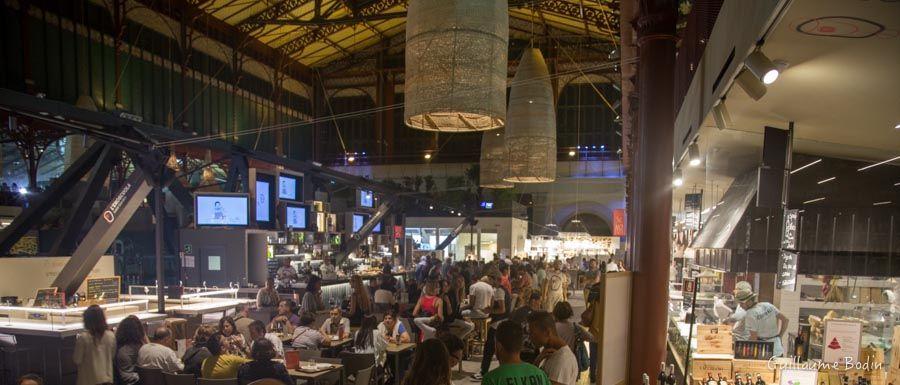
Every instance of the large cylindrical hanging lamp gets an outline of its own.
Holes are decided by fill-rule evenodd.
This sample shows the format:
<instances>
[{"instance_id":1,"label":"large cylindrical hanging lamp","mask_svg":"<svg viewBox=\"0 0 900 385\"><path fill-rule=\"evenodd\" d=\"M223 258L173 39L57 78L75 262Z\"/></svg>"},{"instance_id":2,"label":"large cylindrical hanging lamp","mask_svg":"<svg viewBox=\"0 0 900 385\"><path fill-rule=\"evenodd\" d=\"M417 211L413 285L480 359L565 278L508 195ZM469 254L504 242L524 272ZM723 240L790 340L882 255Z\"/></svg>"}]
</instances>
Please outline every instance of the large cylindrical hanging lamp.
<instances>
[{"instance_id":1,"label":"large cylindrical hanging lamp","mask_svg":"<svg viewBox=\"0 0 900 385\"><path fill-rule=\"evenodd\" d=\"M524 51L511 86L506 137L509 154L508 170L504 180L516 183L541 183L555 181L557 153L556 120L554 98L547 65L539 49L529 48Z\"/></svg>"},{"instance_id":2,"label":"large cylindrical hanging lamp","mask_svg":"<svg viewBox=\"0 0 900 385\"><path fill-rule=\"evenodd\" d=\"M404 121L410 127L423 130L447 132L467 132L493 129L504 126L506 119L506 93L508 34L508 0L410 0L407 12L405 62L405 98Z\"/></svg>"},{"instance_id":3,"label":"large cylindrical hanging lamp","mask_svg":"<svg viewBox=\"0 0 900 385\"><path fill-rule=\"evenodd\" d=\"M512 188L514 184L503 180L506 175L508 160L508 152L505 141L504 128L483 133L481 146L480 165L480 172L479 185L483 188L499 189Z\"/></svg>"}]
</instances>

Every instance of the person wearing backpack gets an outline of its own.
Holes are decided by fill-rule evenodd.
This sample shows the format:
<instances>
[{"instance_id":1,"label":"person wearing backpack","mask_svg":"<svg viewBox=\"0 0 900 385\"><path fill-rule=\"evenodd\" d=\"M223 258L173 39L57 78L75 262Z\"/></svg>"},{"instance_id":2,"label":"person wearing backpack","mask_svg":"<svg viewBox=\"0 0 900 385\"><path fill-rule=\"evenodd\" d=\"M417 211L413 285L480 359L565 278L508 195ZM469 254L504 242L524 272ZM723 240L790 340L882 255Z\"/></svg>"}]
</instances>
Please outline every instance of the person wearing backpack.
<instances>
[{"instance_id":1,"label":"person wearing backpack","mask_svg":"<svg viewBox=\"0 0 900 385\"><path fill-rule=\"evenodd\" d=\"M528 331L531 341L542 349L534 363L545 372L553 385L577 385L579 372L577 360L571 349L557 333L553 316L547 311L535 311L528 316Z\"/></svg>"},{"instance_id":2,"label":"person wearing backpack","mask_svg":"<svg viewBox=\"0 0 900 385\"><path fill-rule=\"evenodd\" d=\"M562 301L555 305L552 313L555 320L556 331L560 338L563 339L575 355L578 366L579 375L586 370L590 369L590 358L585 342L594 342L594 337L583 327L577 323L572 321L574 314L573 308L568 302Z\"/></svg>"}]
</instances>

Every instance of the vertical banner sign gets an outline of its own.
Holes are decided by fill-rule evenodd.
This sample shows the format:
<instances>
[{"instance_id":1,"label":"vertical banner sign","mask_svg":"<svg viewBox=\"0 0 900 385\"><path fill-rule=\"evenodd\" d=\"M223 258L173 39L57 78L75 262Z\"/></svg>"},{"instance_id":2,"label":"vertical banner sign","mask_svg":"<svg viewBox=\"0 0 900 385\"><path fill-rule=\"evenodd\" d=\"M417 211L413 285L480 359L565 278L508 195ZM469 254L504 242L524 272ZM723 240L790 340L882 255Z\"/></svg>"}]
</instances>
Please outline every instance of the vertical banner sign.
<instances>
[{"instance_id":1,"label":"vertical banner sign","mask_svg":"<svg viewBox=\"0 0 900 385\"><path fill-rule=\"evenodd\" d=\"M691 194L685 194L684 203L684 208L685 214L684 221L686 229L699 230L700 226L702 206L702 193L695 193Z\"/></svg>"},{"instance_id":2,"label":"vertical banner sign","mask_svg":"<svg viewBox=\"0 0 900 385\"><path fill-rule=\"evenodd\" d=\"M777 273L776 288L779 289L793 291L796 289L796 283L797 267L799 255L796 251L797 247L797 230L799 214L799 210L785 210L784 214L781 244L781 249L779 255Z\"/></svg>"},{"instance_id":3,"label":"vertical banner sign","mask_svg":"<svg viewBox=\"0 0 900 385\"><path fill-rule=\"evenodd\" d=\"M782 241L781 246L782 249L793 250L797 250L797 230L799 214L799 210L793 209L795 210L785 210L783 225Z\"/></svg>"},{"instance_id":4,"label":"vertical banner sign","mask_svg":"<svg viewBox=\"0 0 900 385\"><path fill-rule=\"evenodd\" d=\"M625 209L613 209L613 236L626 236L626 216Z\"/></svg>"}]
</instances>

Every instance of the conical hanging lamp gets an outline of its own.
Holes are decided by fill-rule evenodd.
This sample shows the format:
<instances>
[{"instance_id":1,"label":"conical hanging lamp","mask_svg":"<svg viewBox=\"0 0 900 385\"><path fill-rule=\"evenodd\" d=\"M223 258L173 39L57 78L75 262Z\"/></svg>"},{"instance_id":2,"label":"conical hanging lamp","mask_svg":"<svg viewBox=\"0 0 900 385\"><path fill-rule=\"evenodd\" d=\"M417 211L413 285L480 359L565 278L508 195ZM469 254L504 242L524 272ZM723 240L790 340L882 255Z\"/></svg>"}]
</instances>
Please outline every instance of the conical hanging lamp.
<instances>
[{"instance_id":1,"label":"conical hanging lamp","mask_svg":"<svg viewBox=\"0 0 900 385\"><path fill-rule=\"evenodd\" d=\"M483 188L499 189L512 188L515 184L504 181L505 174L507 170L508 156L508 152L505 141L504 128L483 133L481 146L480 165L480 172L479 185Z\"/></svg>"},{"instance_id":2,"label":"conical hanging lamp","mask_svg":"<svg viewBox=\"0 0 900 385\"><path fill-rule=\"evenodd\" d=\"M524 51L511 86L506 134L507 146L509 150L508 170L504 180L516 183L542 183L555 181L557 146L554 98L547 65L539 49L529 48Z\"/></svg>"},{"instance_id":3,"label":"conical hanging lamp","mask_svg":"<svg viewBox=\"0 0 900 385\"><path fill-rule=\"evenodd\" d=\"M404 120L406 125L416 129L445 132L468 132L495 129L504 125L506 118L506 96L508 29L508 0L410 0L407 11L405 65L405 99Z\"/></svg>"}]
</instances>

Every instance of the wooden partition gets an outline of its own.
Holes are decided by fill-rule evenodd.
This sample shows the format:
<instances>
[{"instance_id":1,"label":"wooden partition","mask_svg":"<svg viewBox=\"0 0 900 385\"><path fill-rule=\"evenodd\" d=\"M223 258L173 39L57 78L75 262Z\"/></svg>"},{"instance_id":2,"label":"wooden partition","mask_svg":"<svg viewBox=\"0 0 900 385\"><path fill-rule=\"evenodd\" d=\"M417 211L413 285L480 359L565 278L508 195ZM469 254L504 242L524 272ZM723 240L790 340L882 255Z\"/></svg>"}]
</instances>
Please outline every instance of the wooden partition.
<instances>
[{"instance_id":1,"label":"wooden partition","mask_svg":"<svg viewBox=\"0 0 900 385\"><path fill-rule=\"evenodd\" d=\"M598 385L613 385L628 384L628 371L629 365L627 352L630 346L630 320L632 296L632 272L617 272L604 274L601 283L601 297L595 302L594 321L591 329L598 338L597 371ZM599 334L595 329L600 328Z\"/></svg>"}]
</instances>

